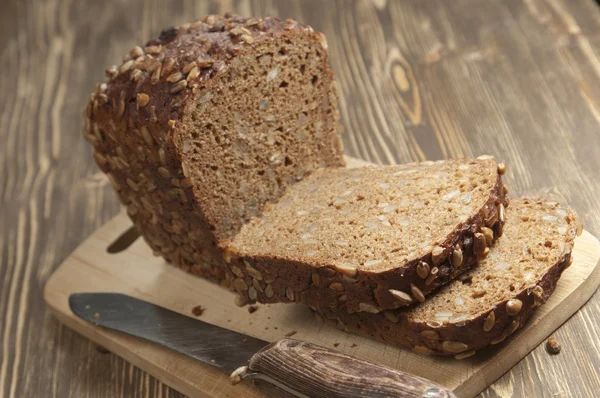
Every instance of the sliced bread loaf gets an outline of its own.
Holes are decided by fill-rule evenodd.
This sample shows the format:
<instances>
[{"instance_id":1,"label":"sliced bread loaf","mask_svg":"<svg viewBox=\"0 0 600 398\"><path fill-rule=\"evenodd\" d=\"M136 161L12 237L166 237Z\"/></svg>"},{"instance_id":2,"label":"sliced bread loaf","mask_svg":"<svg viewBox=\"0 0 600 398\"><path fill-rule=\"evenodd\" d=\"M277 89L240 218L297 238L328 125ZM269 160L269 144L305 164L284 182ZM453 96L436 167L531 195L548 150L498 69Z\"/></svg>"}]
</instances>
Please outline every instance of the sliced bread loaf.
<instances>
[{"instance_id":1,"label":"sliced bread loaf","mask_svg":"<svg viewBox=\"0 0 600 398\"><path fill-rule=\"evenodd\" d=\"M570 264L575 235L581 232L581 227L577 225L575 215L568 209L560 207L556 202L546 202L523 199L511 199L510 206L507 210L503 236L491 249L488 256L479 265L448 284L422 304L410 309L385 311L379 314L346 314L342 312L321 311L326 317L337 321L339 327L396 345L407 347L420 354L454 355L459 359L468 357L484 346L501 342L523 325L534 308L544 303L552 293L561 274Z\"/></svg>"},{"instance_id":2,"label":"sliced bread loaf","mask_svg":"<svg viewBox=\"0 0 600 398\"><path fill-rule=\"evenodd\" d=\"M140 47L134 47L121 64L107 69L107 82L97 85L86 110L84 135L95 147L94 156L99 166L108 176L135 224L154 251L168 260L194 272L229 285L231 279L217 246L221 240L232 237L246 220L260 213L266 202L277 200L287 188L314 168L344 165L340 140L335 131L338 118L337 95L328 63L327 46L324 36L292 20L281 21L275 18L247 19L227 14L223 16L209 16L197 22L163 30L159 37Z\"/></svg>"},{"instance_id":3,"label":"sliced bread loaf","mask_svg":"<svg viewBox=\"0 0 600 398\"><path fill-rule=\"evenodd\" d=\"M491 157L485 156L480 158L420 163L394 166L347 169L319 169L288 190L278 203L266 206L262 215L244 226L229 246L226 255L235 276L234 287L248 300L266 303L279 302L301 302L317 308L326 308L350 312L378 312L382 309L393 309L423 300L427 294L469 268L486 255L495 237L502 234L505 200L500 174L505 169Z\"/></svg>"}]
</instances>

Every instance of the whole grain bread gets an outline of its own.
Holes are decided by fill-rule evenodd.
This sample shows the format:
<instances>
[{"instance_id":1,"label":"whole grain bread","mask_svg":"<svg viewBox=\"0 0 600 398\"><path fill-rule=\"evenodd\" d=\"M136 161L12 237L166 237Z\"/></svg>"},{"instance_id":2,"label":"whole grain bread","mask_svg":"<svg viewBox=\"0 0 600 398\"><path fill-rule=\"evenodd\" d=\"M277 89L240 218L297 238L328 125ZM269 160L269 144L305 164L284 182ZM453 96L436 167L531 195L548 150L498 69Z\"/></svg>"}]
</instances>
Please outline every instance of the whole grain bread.
<instances>
[{"instance_id":1,"label":"whole grain bread","mask_svg":"<svg viewBox=\"0 0 600 398\"><path fill-rule=\"evenodd\" d=\"M294 21L271 18L248 19L227 14L223 16L210 15L199 21L163 30L158 38L133 48L120 65L106 69L107 81L96 86L86 110L84 135L95 147L94 157L100 168L106 173L133 221L155 253L190 271L230 287L231 275L223 261L218 242L233 236L245 221L260 213L266 202L277 200L287 188L315 168L344 166L341 143L336 131L338 118L337 95L328 61L327 46L324 36Z\"/></svg>"},{"instance_id":2,"label":"whole grain bread","mask_svg":"<svg viewBox=\"0 0 600 398\"><path fill-rule=\"evenodd\" d=\"M236 277L234 287L250 302L300 302L314 307L350 312L378 312L424 301L426 295L468 269L485 256L496 237L501 235L504 218L505 195L500 174L505 169L491 157L484 156L479 158L418 163L394 166L347 169L320 169L289 189L279 202L266 206L261 216L244 225L227 248L226 256Z\"/></svg>"},{"instance_id":3,"label":"whole grain bread","mask_svg":"<svg viewBox=\"0 0 600 398\"><path fill-rule=\"evenodd\" d=\"M473 355L479 348L500 343L522 326L535 308L545 302L552 293L563 271L570 265L575 236L580 233L582 228L570 210L559 206L556 202L547 202L524 199L511 199L510 206L507 210L503 236L491 249L488 257L477 266L446 285L424 303L410 309L389 310L378 314L353 314L319 310L325 317L337 321L338 327L392 344L406 347L420 354L453 355L460 359Z\"/></svg>"}]
</instances>

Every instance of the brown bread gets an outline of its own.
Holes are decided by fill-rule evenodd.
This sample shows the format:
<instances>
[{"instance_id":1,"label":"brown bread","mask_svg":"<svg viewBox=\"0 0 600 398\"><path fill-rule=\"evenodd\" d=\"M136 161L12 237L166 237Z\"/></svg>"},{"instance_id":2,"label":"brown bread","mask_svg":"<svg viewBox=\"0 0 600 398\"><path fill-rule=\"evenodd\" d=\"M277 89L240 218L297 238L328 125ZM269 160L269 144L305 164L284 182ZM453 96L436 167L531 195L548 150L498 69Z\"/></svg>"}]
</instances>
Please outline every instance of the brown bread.
<instances>
[{"instance_id":1,"label":"brown bread","mask_svg":"<svg viewBox=\"0 0 600 398\"><path fill-rule=\"evenodd\" d=\"M226 253L236 278L234 285L247 301L274 302L301 302L317 308L325 308L347 312L378 312L424 301L426 295L471 267L486 254L495 237L502 233L504 201L504 192L497 164L492 157L485 156L478 159L465 159L381 167L370 167L354 169L319 169L288 190L278 203L266 206L261 217L245 225L230 245Z\"/></svg>"},{"instance_id":2,"label":"brown bread","mask_svg":"<svg viewBox=\"0 0 600 398\"><path fill-rule=\"evenodd\" d=\"M476 267L448 284L422 304L410 309L391 310L378 314L348 314L341 312L324 311L327 318L337 321L339 327L392 344L406 347L420 354L453 355L460 359L473 355L475 351L487 345L500 343L524 324L528 317L536 307L544 303L552 293L561 274L570 264L575 235L579 233L575 215L568 209L560 207L556 202L546 202L523 199L511 199L504 228L504 234L491 249L487 258Z\"/></svg>"},{"instance_id":3,"label":"brown bread","mask_svg":"<svg viewBox=\"0 0 600 398\"><path fill-rule=\"evenodd\" d=\"M134 47L121 64L107 69L107 82L97 85L85 113L85 136L95 147L95 158L100 168L106 173L135 224L155 253L190 271L229 286L231 278L218 247L219 242L234 235L245 221L260 213L266 202L278 200L286 188L315 168L344 166L341 144L335 130L338 118L337 95L328 63L327 46L324 36L292 20L281 21L275 18L248 19L226 14L222 16L209 16L200 21L164 30L159 37L140 47Z\"/></svg>"}]
</instances>

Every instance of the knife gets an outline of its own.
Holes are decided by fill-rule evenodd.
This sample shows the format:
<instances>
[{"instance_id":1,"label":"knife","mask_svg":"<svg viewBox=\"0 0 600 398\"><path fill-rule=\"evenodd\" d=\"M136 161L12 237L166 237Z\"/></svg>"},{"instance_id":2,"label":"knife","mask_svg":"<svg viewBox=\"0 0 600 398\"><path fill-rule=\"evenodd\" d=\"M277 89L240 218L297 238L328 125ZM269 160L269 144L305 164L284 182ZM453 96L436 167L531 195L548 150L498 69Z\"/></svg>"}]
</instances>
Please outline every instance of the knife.
<instances>
[{"instance_id":1,"label":"knife","mask_svg":"<svg viewBox=\"0 0 600 398\"><path fill-rule=\"evenodd\" d=\"M234 385L242 380L250 380L258 386L275 392L275 396L290 395L297 397L403 397L456 398L452 392L426 379L349 356L336 351L306 342L286 338L271 343L195 319L139 299L119 293L76 293L69 297L70 308L76 316L96 325L138 337L166 347L217 368L230 375L230 379Z\"/></svg>"}]
</instances>

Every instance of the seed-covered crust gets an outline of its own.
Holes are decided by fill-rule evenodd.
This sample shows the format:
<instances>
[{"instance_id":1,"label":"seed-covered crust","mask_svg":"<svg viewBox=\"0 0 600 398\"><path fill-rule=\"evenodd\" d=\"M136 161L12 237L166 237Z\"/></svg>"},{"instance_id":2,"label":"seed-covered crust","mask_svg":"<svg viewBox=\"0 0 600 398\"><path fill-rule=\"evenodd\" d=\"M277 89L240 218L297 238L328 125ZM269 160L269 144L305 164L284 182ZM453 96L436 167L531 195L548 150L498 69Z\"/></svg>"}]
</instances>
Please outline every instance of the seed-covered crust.
<instances>
[{"instance_id":1,"label":"seed-covered crust","mask_svg":"<svg viewBox=\"0 0 600 398\"><path fill-rule=\"evenodd\" d=\"M574 240L578 230L575 215L568 209L561 207L555 202L547 202L524 199L511 199L509 208L506 212L506 223L503 236L490 250L488 257L479 265L448 284L422 304L411 309L389 310L379 314L346 314L342 312L321 311L325 317L336 321L339 327L392 344L406 347L420 354L453 355L460 359L474 354L476 350L488 345L499 344L523 325L534 309L547 301L563 271L570 265Z\"/></svg>"},{"instance_id":2,"label":"seed-covered crust","mask_svg":"<svg viewBox=\"0 0 600 398\"><path fill-rule=\"evenodd\" d=\"M496 162L490 157L421 163L396 166L318 170L288 191L277 204L266 206L262 216L246 224L228 247L227 256L237 277L251 286L253 282L252 269L271 282L257 281L261 289L237 290L251 301L272 302L301 302L316 308L324 308L348 312L377 312L423 302L428 294L473 266L489 252L489 247L502 232L505 202L504 191Z\"/></svg>"},{"instance_id":3,"label":"seed-covered crust","mask_svg":"<svg viewBox=\"0 0 600 398\"><path fill-rule=\"evenodd\" d=\"M94 157L100 168L106 173L133 221L155 253L183 268L231 287L231 273L223 262L218 243L236 233L244 221L260 212L266 202L277 200L284 189L318 166L343 166L341 143L334 129L338 119L337 97L332 74L327 64L327 46L323 35L292 20L281 21L275 18L242 18L228 14L222 16L211 15L193 23L163 30L158 38L133 48L120 65L106 69L107 81L96 86L85 112L84 136L95 146ZM280 155L274 150L264 158L243 159L243 153L262 152L265 146L284 147L289 151ZM231 109L242 101L253 111ZM308 86L312 91L294 92L296 86ZM288 102L295 110L282 114ZM319 137L310 136L307 131L319 131Z\"/></svg>"}]
</instances>

